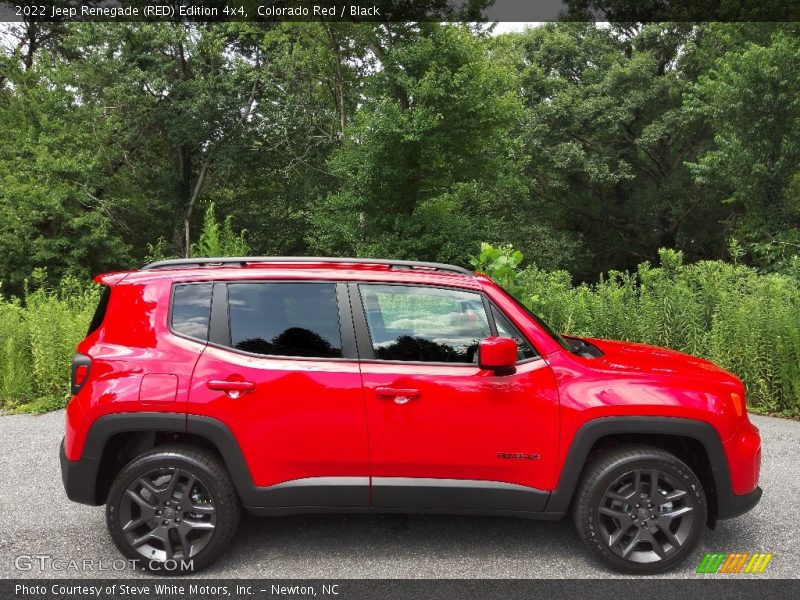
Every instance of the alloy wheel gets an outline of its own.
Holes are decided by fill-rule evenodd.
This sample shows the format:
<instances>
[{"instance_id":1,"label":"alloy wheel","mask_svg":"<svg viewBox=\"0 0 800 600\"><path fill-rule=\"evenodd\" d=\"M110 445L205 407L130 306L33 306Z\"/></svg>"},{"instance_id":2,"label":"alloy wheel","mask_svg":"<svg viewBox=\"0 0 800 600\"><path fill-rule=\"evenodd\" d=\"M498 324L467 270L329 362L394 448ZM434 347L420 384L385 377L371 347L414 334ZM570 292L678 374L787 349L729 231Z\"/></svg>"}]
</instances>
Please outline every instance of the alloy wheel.
<instances>
[{"instance_id":1,"label":"alloy wheel","mask_svg":"<svg viewBox=\"0 0 800 600\"><path fill-rule=\"evenodd\" d=\"M604 492L598 510L599 529L606 544L615 554L625 560L640 563L651 563L663 560L675 554L688 539L693 529L695 509L693 497L675 477L658 469L632 470L617 478Z\"/></svg>"},{"instance_id":2,"label":"alloy wheel","mask_svg":"<svg viewBox=\"0 0 800 600\"><path fill-rule=\"evenodd\" d=\"M194 474L184 469L172 468L155 468L138 477L128 485L121 499L119 510L119 520L123 536L130 546L145 559L163 562L170 559L187 560L195 556L211 541L216 525L216 508L206 485Z\"/></svg>"}]
</instances>

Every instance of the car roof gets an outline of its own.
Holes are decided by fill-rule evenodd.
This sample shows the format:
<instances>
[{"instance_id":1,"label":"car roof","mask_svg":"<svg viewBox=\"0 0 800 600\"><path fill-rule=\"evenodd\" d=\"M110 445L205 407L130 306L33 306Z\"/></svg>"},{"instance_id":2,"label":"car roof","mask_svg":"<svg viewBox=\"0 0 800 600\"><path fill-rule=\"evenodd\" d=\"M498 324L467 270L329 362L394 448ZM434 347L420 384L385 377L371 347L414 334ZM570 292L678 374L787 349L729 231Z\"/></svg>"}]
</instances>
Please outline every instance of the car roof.
<instances>
[{"instance_id":1,"label":"car roof","mask_svg":"<svg viewBox=\"0 0 800 600\"><path fill-rule=\"evenodd\" d=\"M297 265L301 264L352 265L387 266L391 268L431 270L473 276L471 272L461 267L445 263L388 259L360 258L294 256L261 256L259 257L211 257L176 259L171 259L154 262L145 266L140 270L153 270L183 268L215 266L246 266L268 264Z\"/></svg>"},{"instance_id":2,"label":"car roof","mask_svg":"<svg viewBox=\"0 0 800 600\"><path fill-rule=\"evenodd\" d=\"M410 283L480 289L483 278L460 267L440 263L408 261L314 257L235 257L230 258L182 259L153 263L138 271L132 271L125 274L107 274L96 277L99 282L111 285L118 283L142 283L155 280L168 279L176 282L221 280L232 281L259 280L267 279L282 280L364 281L394 283Z\"/></svg>"}]
</instances>

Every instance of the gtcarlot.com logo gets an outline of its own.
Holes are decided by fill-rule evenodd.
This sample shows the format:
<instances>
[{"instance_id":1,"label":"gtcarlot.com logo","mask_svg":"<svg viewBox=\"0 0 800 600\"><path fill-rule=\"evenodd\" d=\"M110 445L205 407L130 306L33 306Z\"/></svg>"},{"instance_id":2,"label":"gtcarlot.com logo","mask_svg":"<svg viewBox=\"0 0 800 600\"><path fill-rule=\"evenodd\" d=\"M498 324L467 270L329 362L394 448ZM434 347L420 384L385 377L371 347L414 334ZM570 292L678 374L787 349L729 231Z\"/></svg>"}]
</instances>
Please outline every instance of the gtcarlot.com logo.
<instances>
[{"instance_id":1,"label":"gtcarlot.com logo","mask_svg":"<svg viewBox=\"0 0 800 600\"><path fill-rule=\"evenodd\" d=\"M193 559L185 560L169 559L163 562L154 560L150 561L144 561L137 559L124 559L120 558L111 560L97 558L71 559L61 558L46 554L26 555L16 555L14 562L15 569L22 571L58 571L77 572L143 570L146 564L148 569L155 571L193 571Z\"/></svg>"},{"instance_id":2,"label":"gtcarlot.com logo","mask_svg":"<svg viewBox=\"0 0 800 600\"><path fill-rule=\"evenodd\" d=\"M755 574L759 574L764 572L775 554L769 553L746 553L707 553L698 567L696 572L703 574L736 574L740 573Z\"/></svg>"}]
</instances>

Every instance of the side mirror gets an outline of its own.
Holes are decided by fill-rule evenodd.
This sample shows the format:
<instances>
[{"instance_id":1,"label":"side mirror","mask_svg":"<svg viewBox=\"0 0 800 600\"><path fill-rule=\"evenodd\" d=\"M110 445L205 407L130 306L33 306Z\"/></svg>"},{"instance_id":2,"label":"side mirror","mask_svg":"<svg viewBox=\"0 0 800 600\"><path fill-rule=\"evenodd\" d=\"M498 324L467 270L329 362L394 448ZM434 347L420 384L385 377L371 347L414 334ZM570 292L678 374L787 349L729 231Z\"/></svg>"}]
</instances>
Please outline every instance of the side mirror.
<instances>
[{"instance_id":1,"label":"side mirror","mask_svg":"<svg viewBox=\"0 0 800 600\"><path fill-rule=\"evenodd\" d=\"M517 361L518 349L517 343L513 339L504 337L488 337L481 341L479 347L479 368L500 371L513 369Z\"/></svg>"}]
</instances>

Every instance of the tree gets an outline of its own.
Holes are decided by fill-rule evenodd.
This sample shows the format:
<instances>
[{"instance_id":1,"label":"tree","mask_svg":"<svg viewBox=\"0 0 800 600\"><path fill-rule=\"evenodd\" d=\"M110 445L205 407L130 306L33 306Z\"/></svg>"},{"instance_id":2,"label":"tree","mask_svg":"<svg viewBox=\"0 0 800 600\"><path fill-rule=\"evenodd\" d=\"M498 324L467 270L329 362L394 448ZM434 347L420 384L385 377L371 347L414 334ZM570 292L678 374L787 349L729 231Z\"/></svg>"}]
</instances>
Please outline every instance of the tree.
<instances>
[{"instance_id":1,"label":"tree","mask_svg":"<svg viewBox=\"0 0 800 600\"><path fill-rule=\"evenodd\" d=\"M69 75L52 49L39 45L34 55L43 59L34 61L31 51L20 47L3 60L4 83L0 97L0 182L0 277L4 292L18 293L35 267L47 267L47 275L54 280L71 271L84 277L126 261L130 248L115 230L114 215L108 212L97 197L98 182L104 179L105 149L96 142L108 133L97 107L78 102L67 86Z\"/></svg>"},{"instance_id":2,"label":"tree","mask_svg":"<svg viewBox=\"0 0 800 600\"><path fill-rule=\"evenodd\" d=\"M425 24L381 24L357 32L370 50L373 67L364 84L361 109L354 117L346 140L332 155L327 167L337 176L337 189L315 205L308 240L312 248L324 253L390 256L423 259L440 259L466 263L470 248L499 224L495 214L504 214L504 206L524 191L518 177L508 133L521 116L521 106L515 93L513 73L487 59L486 41L466 27Z\"/></svg>"},{"instance_id":3,"label":"tree","mask_svg":"<svg viewBox=\"0 0 800 600\"><path fill-rule=\"evenodd\" d=\"M745 242L751 260L761 267L781 267L800 251L800 97L800 38L782 27L761 41L747 41L745 45L720 57L699 80L690 97L692 107L708 120L714 130L714 144L690 166L699 185L718 191L723 200L731 205L734 212L727 221L727 231Z\"/></svg>"},{"instance_id":4,"label":"tree","mask_svg":"<svg viewBox=\"0 0 800 600\"><path fill-rule=\"evenodd\" d=\"M692 82L682 74L683 53L697 32L692 25L658 25L600 28L588 23L552 24L528 31L516 39L527 117L523 133L532 190L531 203L559 229L569 229L580 235L586 249L578 262L578 278L591 278L604 269L633 267L638 261L655 256L658 247L680 247L693 257L714 255L720 240L706 223L721 219L717 205L693 181L685 162L696 157L706 144L709 133L703 122L683 108L683 94Z\"/></svg>"}]
</instances>

